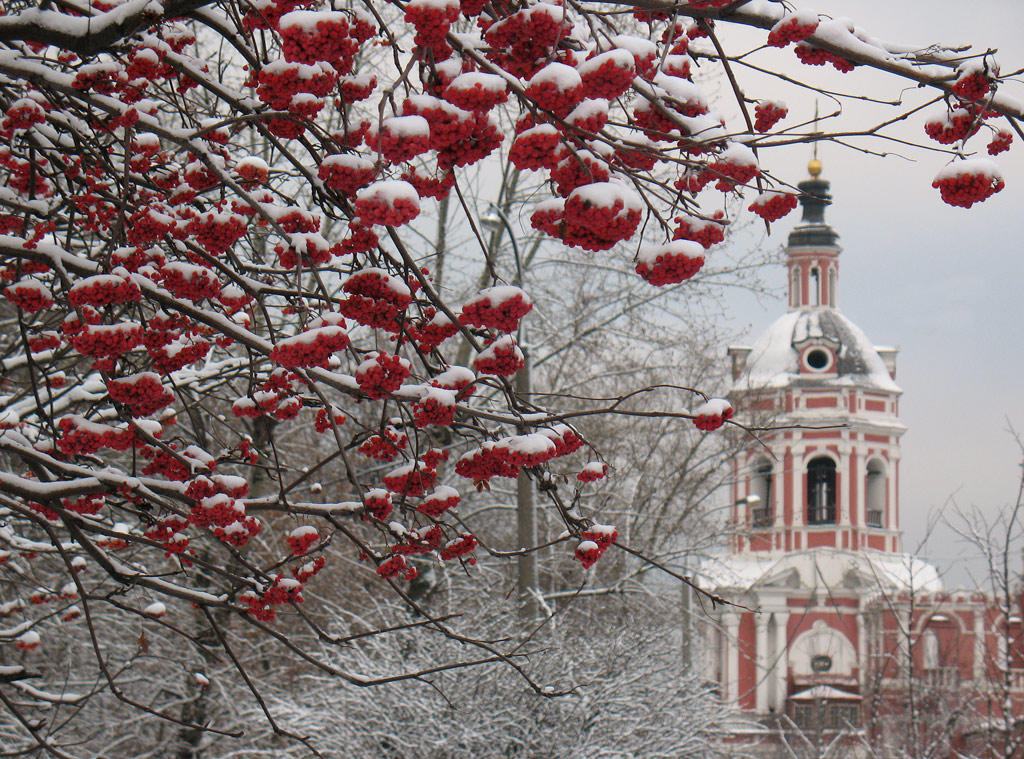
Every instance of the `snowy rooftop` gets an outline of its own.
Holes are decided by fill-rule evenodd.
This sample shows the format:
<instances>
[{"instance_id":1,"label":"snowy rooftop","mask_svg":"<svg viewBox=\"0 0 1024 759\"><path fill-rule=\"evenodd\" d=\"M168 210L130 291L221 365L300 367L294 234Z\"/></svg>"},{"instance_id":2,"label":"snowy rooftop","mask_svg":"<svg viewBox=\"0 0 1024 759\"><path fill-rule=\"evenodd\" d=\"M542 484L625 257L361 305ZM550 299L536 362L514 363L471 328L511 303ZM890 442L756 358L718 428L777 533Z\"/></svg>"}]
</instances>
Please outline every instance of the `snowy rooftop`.
<instances>
[{"instance_id":1,"label":"snowy rooftop","mask_svg":"<svg viewBox=\"0 0 1024 759\"><path fill-rule=\"evenodd\" d=\"M775 321L754 345L746 361L745 369L732 386L733 391L786 387L809 375L799 373L800 348L807 344L817 343L826 345L835 350L838 359L835 376L827 379L815 377L816 383L863 386L888 392L900 393L900 389L892 379L877 349L860 329L835 309L825 306L815 306L788 312Z\"/></svg>"}]
</instances>

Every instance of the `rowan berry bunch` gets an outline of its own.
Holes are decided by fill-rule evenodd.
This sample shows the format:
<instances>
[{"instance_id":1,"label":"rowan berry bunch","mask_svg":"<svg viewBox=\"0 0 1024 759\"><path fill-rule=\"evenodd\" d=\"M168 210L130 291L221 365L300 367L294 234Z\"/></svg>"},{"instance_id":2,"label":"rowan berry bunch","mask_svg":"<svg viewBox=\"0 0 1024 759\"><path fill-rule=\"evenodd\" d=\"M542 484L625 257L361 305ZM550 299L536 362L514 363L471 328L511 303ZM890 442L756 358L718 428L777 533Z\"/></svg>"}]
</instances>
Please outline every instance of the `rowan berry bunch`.
<instances>
[{"instance_id":1,"label":"rowan berry bunch","mask_svg":"<svg viewBox=\"0 0 1024 759\"><path fill-rule=\"evenodd\" d=\"M396 391L410 375L411 365L407 359L398 355L377 352L373 352L356 368L355 378L361 390L369 397L373 399L381 398Z\"/></svg>"},{"instance_id":2,"label":"rowan berry bunch","mask_svg":"<svg viewBox=\"0 0 1024 759\"><path fill-rule=\"evenodd\" d=\"M818 27L819 22L816 14L805 11L792 14L787 14L774 25L769 32L767 44L774 47L785 47L792 43L801 42L814 34Z\"/></svg>"},{"instance_id":3,"label":"rowan berry bunch","mask_svg":"<svg viewBox=\"0 0 1024 759\"><path fill-rule=\"evenodd\" d=\"M788 107L783 103L779 101L767 100L762 100L757 103L755 107L755 117L754 128L756 132L763 133L770 131L777 123L788 115Z\"/></svg>"},{"instance_id":4,"label":"rowan berry bunch","mask_svg":"<svg viewBox=\"0 0 1024 759\"><path fill-rule=\"evenodd\" d=\"M142 417L149 416L173 403L175 396L163 384L158 375L152 372L145 372L116 379L112 379L107 382L108 391L112 399L129 406L133 417Z\"/></svg>"},{"instance_id":5,"label":"rowan berry bunch","mask_svg":"<svg viewBox=\"0 0 1024 759\"><path fill-rule=\"evenodd\" d=\"M491 342L473 361L473 369L480 374L490 374L498 376L512 376L525 366L525 358L517 343L510 335L504 335Z\"/></svg>"},{"instance_id":6,"label":"rowan berry bunch","mask_svg":"<svg viewBox=\"0 0 1024 759\"><path fill-rule=\"evenodd\" d=\"M833 53L804 42L800 42L793 48L797 57L802 63L812 66L822 66L829 64L838 71L845 73L855 70L856 64L849 60Z\"/></svg>"},{"instance_id":7,"label":"rowan berry bunch","mask_svg":"<svg viewBox=\"0 0 1024 759\"><path fill-rule=\"evenodd\" d=\"M499 286L486 289L462 306L460 320L463 324L494 329L501 332L510 333L516 330L520 321L534 306L524 291L515 286Z\"/></svg>"},{"instance_id":8,"label":"rowan berry bunch","mask_svg":"<svg viewBox=\"0 0 1024 759\"><path fill-rule=\"evenodd\" d=\"M696 427L703 431L712 431L718 429L727 421L732 418L733 409L730 403L724 399L710 399L699 406L694 410L693 422Z\"/></svg>"},{"instance_id":9,"label":"rowan berry bunch","mask_svg":"<svg viewBox=\"0 0 1024 759\"><path fill-rule=\"evenodd\" d=\"M758 195L748 209L768 222L774 222L787 215L797 207L798 203L797 196L792 193L776 192L772 191Z\"/></svg>"},{"instance_id":10,"label":"rowan berry bunch","mask_svg":"<svg viewBox=\"0 0 1024 759\"><path fill-rule=\"evenodd\" d=\"M690 216L677 216L675 219L677 226L673 233L673 240L689 240L697 242L704 248L708 249L714 245L722 242L725 238L726 223L723 219L723 213L718 210L711 219L702 219Z\"/></svg>"},{"instance_id":11,"label":"rowan berry bunch","mask_svg":"<svg viewBox=\"0 0 1024 759\"><path fill-rule=\"evenodd\" d=\"M939 190L942 200L948 204L954 206L969 208L975 203L983 201L1004 188L1005 184L996 167L986 159L970 159L954 162L941 171L931 185Z\"/></svg>"},{"instance_id":12,"label":"rowan berry bunch","mask_svg":"<svg viewBox=\"0 0 1024 759\"><path fill-rule=\"evenodd\" d=\"M293 555L297 556L301 556L306 554L312 545L316 543L320 538L319 533L315 527L311 525L303 525L292 530L287 537L287 543Z\"/></svg>"},{"instance_id":13,"label":"rowan berry bunch","mask_svg":"<svg viewBox=\"0 0 1024 759\"><path fill-rule=\"evenodd\" d=\"M419 512L434 519L441 517L447 511L457 507L460 501L460 496L454 488L447 486L438 486L434 491L425 496L415 509Z\"/></svg>"}]
</instances>

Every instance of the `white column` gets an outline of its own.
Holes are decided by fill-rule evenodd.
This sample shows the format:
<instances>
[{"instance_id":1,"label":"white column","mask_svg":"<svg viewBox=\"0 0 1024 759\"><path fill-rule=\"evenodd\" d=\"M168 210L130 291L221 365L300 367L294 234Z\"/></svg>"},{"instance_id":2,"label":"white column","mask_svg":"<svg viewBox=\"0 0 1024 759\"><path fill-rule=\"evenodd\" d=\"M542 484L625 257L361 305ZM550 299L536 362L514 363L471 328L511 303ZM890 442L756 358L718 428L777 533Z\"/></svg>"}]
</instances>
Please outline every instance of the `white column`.
<instances>
[{"instance_id":1,"label":"white column","mask_svg":"<svg viewBox=\"0 0 1024 759\"><path fill-rule=\"evenodd\" d=\"M756 637L755 641L756 649L756 711L760 714L766 714L768 710L772 657L768 649L768 628L770 613L763 611L755 615Z\"/></svg>"},{"instance_id":2,"label":"white column","mask_svg":"<svg viewBox=\"0 0 1024 759\"><path fill-rule=\"evenodd\" d=\"M788 620L790 615L788 611L774 612L776 628L775 677L774 676L775 696L774 703L776 714L781 715L785 710L787 696L788 682Z\"/></svg>"},{"instance_id":3,"label":"white column","mask_svg":"<svg viewBox=\"0 0 1024 759\"><path fill-rule=\"evenodd\" d=\"M736 612L724 612L721 617L724 637L723 646L724 661L723 665L723 700L728 704L735 705L739 696L739 652L738 637L740 617Z\"/></svg>"}]
</instances>

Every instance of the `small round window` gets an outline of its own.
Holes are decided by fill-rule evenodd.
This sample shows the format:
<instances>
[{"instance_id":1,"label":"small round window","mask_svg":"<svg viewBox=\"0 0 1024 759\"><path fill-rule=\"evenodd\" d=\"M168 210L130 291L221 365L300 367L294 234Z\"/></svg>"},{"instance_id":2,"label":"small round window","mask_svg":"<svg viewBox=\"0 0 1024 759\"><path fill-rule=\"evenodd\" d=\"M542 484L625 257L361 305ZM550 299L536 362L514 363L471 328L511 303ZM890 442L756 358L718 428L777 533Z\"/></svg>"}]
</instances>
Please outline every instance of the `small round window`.
<instances>
[{"instance_id":1,"label":"small round window","mask_svg":"<svg viewBox=\"0 0 1024 759\"><path fill-rule=\"evenodd\" d=\"M831 354L826 350L822 348L814 348L807 353L805 357L805 361L808 367L816 371L821 371L827 368L831 363Z\"/></svg>"}]
</instances>

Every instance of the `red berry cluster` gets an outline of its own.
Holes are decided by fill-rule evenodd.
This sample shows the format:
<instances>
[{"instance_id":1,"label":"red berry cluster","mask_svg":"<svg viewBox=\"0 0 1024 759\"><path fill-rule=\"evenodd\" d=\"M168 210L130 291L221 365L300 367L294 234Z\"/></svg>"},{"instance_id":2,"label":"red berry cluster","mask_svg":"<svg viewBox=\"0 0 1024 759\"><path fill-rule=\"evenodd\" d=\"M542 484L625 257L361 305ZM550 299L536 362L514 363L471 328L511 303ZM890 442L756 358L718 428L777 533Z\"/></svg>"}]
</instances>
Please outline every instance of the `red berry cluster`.
<instances>
[{"instance_id":1,"label":"red berry cluster","mask_svg":"<svg viewBox=\"0 0 1024 759\"><path fill-rule=\"evenodd\" d=\"M330 430L335 426L341 427L346 421L346 415L336 408L332 406L330 409L326 408L320 408L317 412L315 420L315 428L318 433L325 433Z\"/></svg>"},{"instance_id":2,"label":"red berry cluster","mask_svg":"<svg viewBox=\"0 0 1024 759\"><path fill-rule=\"evenodd\" d=\"M473 368L479 374L489 374L499 376L512 376L525 366L525 357L514 339L509 335L503 335L492 342L474 359Z\"/></svg>"},{"instance_id":3,"label":"red berry cluster","mask_svg":"<svg viewBox=\"0 0 1024 759\"><path fill-rule=\"evenodd\" d=\"M376 570L377 574L384 578L391 578L400 575L404 575L406 580L411 581L418 577L418 570L407 563L405 558L401 553L390 557L379 564Z\"/></svg>"},{"instance_id":4,"label":"red berry cluster","mask_svg":"<svg viewBox=\"0 0 1024 759\"><path fill-rule=\"evenodd\" d=\"M725 226L726 222L721 220L724 215L721 211L717 211L711 219L704 219L688 216L680 216L675 219L678 225L673 234L673 240L691 240L699 243L706 249L723 241L725 236Z\"/></svg>"},{"instance_id":5,"label":"red berry cluster","mask_svg":"<svg viewBox=\"0 0 1024 759\"><path fill-rule=\"evenodd\" d=\"M414 423L417 428L432 426L446 427L452 424L456 410L455 392L437 387L423 387L420 399L413 403L412 408Z\"/></svg>"},{"instance_id":6,"label":"red berry cluster","mask_svg":"<svg viewBox=\"0 0 1024 759\"><path fill-rule=\"evenodd\" d=\"M424 462L416 460L403 465L389 472L382 477L382 482L388 491L407 497L420 497L433 488L437 475L436 470L428 467Z\"/></svg>"},{"instance_id":7,"label":"red berry cluster","mask_svg":"<svg viewBox=\"0 0 1024 759\"><path fill-rule=\"evenodd\" d=\"M376 173L373 163L367 159L359 156L345 154L327 155L323 160L318 170L318 176L325 186L347 195L352 195L372 181Z\"/></svg>"},{"instance_id":8,"label":"red berry cluster","mask_svg":"<svg viewBox=\"0 0 1024 759\"><path fill-rule=\"evenodd\" d=\"M5 288L4 293L8 299L26 313L33 313L53 305L54 301L51 292L38 280L24 278Z\"/></svg>"},{"instance_id":9,"label":"red berry cluster","mask_svg":"<svg viewBox=\"0 0 1024 759\"><path fill-rule=\"evenodd\" d=\"M89 421L78 415L63 416L58 422L59 437L56 442L57 449L66 456L70 456L94 453L104 448L120 451L126 450L132 446L135 436L129 427L114 427Z\"/></svg>"},{"instance_id":10,"label":"red berry cluster","mask_svg":"<svg viewBox=\"0 0 1024 759\"><path fill-rule=\"evenodd\" d=\"M595 524L581 533L582 540L575 550L575 556L582 564L585 569L591 567L615 541L619 534L613 526L607 525Z\"/></svg>"},{"instance_id":11,"label":"red berry cluster","mask_svg":"<svg viewBox=\"0 0 1024 759\"><path fill-rule=\"evenodd\" d=\"M950 205L966 208L970 208L974 203L983 201L1005 188L1004 182L997 172L983 168L973 170L965 166L956 167L956 173L942 173L933 181L932 186L939 189L942 200ZM963 161L959 164L975 164L975 161Z\"/></svg>"},{"instance_id":12,"label":"red berry cluster","mask_svg":"<svg viewBox=\"0 0 1024 759\"><path fill-rule=\"evenodd\" d=\"M703 431L712 431L718 429L733 416L733 409L730 403L724 399L711 399L700 405L694 412L693 422L696 427Z\"/></svg>"},{"instance_id":13,"label":"red berry cluster","mask_svg":"<svg viewBox=\"0 0 1024 759\"><path fill-rule=\"evenodd\" d=\"M126 276L120 276L115 274L89 276L76 282L68 292L68 300L72 305L77 306L89 305L98 308L108 305L139 301L141 297L141 291L138 285Z\"/></svg>"},{"instance_id":14,"label":"red berry cluster","mask_svg":"<svg viewBox=\"0 0 1024 759\"><path fill-rule=\"evenodd\" d=\"M555 62L549 64L536 73L528 82L525 92L538 106L561 117L565 116L585 97L581 75L574 69L564 64Z\"/></svg>"},{"instance_id":15,"label":"red berry cluster","mask_svg":"<svg viewBox=\"0 0 1024 759\"><path fill-rule=\"evenodd\" d=\"M114 357L122 355L137 347L142 342L143 332L139 325L130 323L121 323L112 325L86 325L82 331L70 337L71 344L79 353L96 358Z\"/></svg>"},{"instance_id":16,"label":"red berry cluster","mask_svg":"<svg viewBox=\"0 0 1024 759\"><path fill-rule=\"evenodd\" d=\"M611 176L607 164L602 160L586 152L573 152L557 161L549 176L556 184L556 191L559 196L566 197L579 187L594 183L606 183ZM563 155L565 151L557 151L554 158L557 160L559 155Z\"/></svg>"},{"instance_id":17,"label":"red berry cluster","mask_svg":"<svg viewBox=\"0 0 1024 759\"><path fill-rule=\"evenodd\" d=\"M358 450L363 455L377 460L390 461L397 457L400 451L407 447L408 439L406 435L389 426L384 428L383 434L375 434L371 436L361 444Z\"/></svg>"},{"instance_id":18,"label":"red berry cluster","mask_svg":"<svg viewBox=\"0 0 1024 759\"><path fill-rule=\"evenodd\" d=\"M980 119L977 119L975 114L965 108L957 108L947 112L940 117L934 117L925 122L925 131L928 136L942 144L951 144L967 138L976 133L980 126Z\"/></svg>"},{"instance_id":19,"label":"red berry cluster","mask_svg":"<svg viewBox=\"0 0 1024 759\"><path fill-rule=\"evenodd\" d=\"M107 382L108 391L112 399L129 406L133 417L141 417L148 416L170 405L175 400L172 392L163 386L158 375L152 372L145 372L118 379L112 379Z\"/></svg>"},{"instance_id":20,"label":"red berry cluster","mask_svg":"<svg viewBox=\"0 0 1024 759\"><path fill-rule=\"evenodd\" d=\"M633 56L626 50L616 49L595 56L582 63L578 69L582 79L583 87L586 97L613 100L626 92L630 87L636 75L636 71Z\"/></svg>"},{"instance_id":21,"label":"red berry cluster","mask_svg":"<svg viewBox=\"0 0 1024 759\"><path fill-rule=\"evenodd\" d=\"M201 528L213 526L225 527L237 521L246 519L246 511L244 503L224 493L217 493L211 496L200 498L194 504L189 513L189 522L195 526Z\"/></svg>"},{"instance_id":22,"label":"red berry cluster","mask_svg":"<svg viewBox=\"0 0 1024 759\"><path fill-rule=\"evenodd\" d=\"M385 118L381 124L379 134L367 136L368 145L379 149L382 155L391 163L401 163L430 150L431 146L429 123L421 116L412 115Z\"/></svg>"},{"instance_id":23,"label":"red berry cluster","mask_svg":"<svg viewBox=\"0 0 1024 759\"><path fill-rule=\"evenodd\" d=\"M469 72L457 76L445 89L442 95L445 100L462 109L472 111L487 111L499 104L508 101L508 86L506 81L498 75L475 72Z\"/></svg>"},{"instance_id":24,"label":"red berry cluster","mask_svg":"<svg viewBox=\"0 0 1024 759\"><path fill-rule=\"evenodd\" d=\"M818 24L816 19L812 22L808 19L804 19L795 14L788 14L773 26L768 35L767 45L775 47L784 47L791 43L804 41L817 30Z\"/></svg>"},{"instance_id":25,"label":"red berry cluster","mask_svg":"<svg viewBox=\"0 0 1024 759\"><path fill-rule=\"evenodd\" d=\"M414 188L407 182L399 180L386 180L374 183L358 191L356 197L355 209L361 223L368 226L374 224L397 226L407 223L417 217L420 211L419 198Z\"/></svg>"},{"instance_id":26,"label":"red berry cluster","mask_svg":"<svg viewBox=\"0 0 1024 759\"><path fill-rule=\"evenodd\" d=\"M455 489L448 486L440 486L427 496L423 500L417 507L417 511L432 518L437 518L450 509L457 507L460 501L460 497L458 493Z\"/></svg>"},{"instance_id":27,"label":"red berry cluster","mask_svg":"<svg viewBox=\"0 0 1024 759\"><path fill-rule=\"evenodd\" d=\"M837 70L844 73L852 71L856 66L852 61L809 44L801 42L795 46L794 51L799 60L806 65L819 66L830 64Z\"/></svg>"},{"instance_id":28,"label":"red berry cluster","mask_svg":"<svg viewBox=\"0 0 1024 759\"><path fill-rule=\"evenodd\" d=\"M763 133L768 132L773 126L788 115L788 109L786 105L778 101L762 100L757 103L755 107L755 119L754 128L756 132Z\"/></svg>"},{"instance_id":29,"label":"red berry cluster","mask_svg":"<svg viewBox=\"0 0 1024 759\"><path fill-rule=\"evenodd\" d=\"M595 135L604 128L608 120L608 103L603 100L589 99L582 102L566 116L566 122L578 131L588 135Z\"/></svg>"},{"instance_id":30,"label":"red berry cluster","mask_svg":"<svg viewBox=\"0 0 1024 759\"><path fill-rule=\"evenodd\" d=\"M635 232L642 217L642 205L638 197L618 184L605 182L596 182L574 189L565 202L564 209L565 227L563 237L564 243L592 251L607 250L620 241L629 239Z\"/></svg>"},{"instance_id":31,"label":"red berry cluster","mask_svg":"<svg viewBox=\"0 0 1024 759\"><path fill-rule=\"evenodd\" d=\"M200 215L191 221L188 226L189 232L195 236L197 242L208 254L215 255L222 253L227 250L246 233L246 218L236 213L224 213L211 211Z\"/></svg>"},{"instance_id":32,"label":"red berry cluster","mask_svg":"<svg viewBox=\"0 0 1024 759\"><path fill-rule=\"evenodd\" d=\"M726 192L733 189L735 185L744 185L760 175L760 170L756 161L736 160L732 157L727 155L728 150L717 159L708 164L708 169L718 180L715 187L721 191Z\"/></svg>"},{"instance_id":33,"label":"red berry cluster","mask_svg":"<svg viewBox=\"0 0 1024 759\"><path fill-rule=\"evenodd\" d=\"M317 97L324 97L334 89L337 81L337 72L331 67L320 64L312 65L277 60L262 68L258 76L257 96L265 103L275 110L282 111L289 110L296 94L307 93Z\"/></svg>"},{"instance_id":34,"label":"red berry cluster","mask_svg":"<svg viewBox=\"0 0 1024 759\"><path fill-rule=\"evenodd\" d=\"M7 130L26 130L37 124L45 123L46 118L44 108L37 102L29 98L20 98L10 105L3 120L0 124L0 129Z\"/></svg>"},{"instance_id":35,"label":"red berry cluster","mask_svg":"<svg viewBox=\"0 0 1024 759\"><path fill-rule=\"evenodd\" d=\"M464 533L448 543L442 548L440 555L442 560L446 561L460 557L470 553L477 547L478 543L477 539L472 534ZM469 563L475 563L475 559L470 559Z\"/></svg>"},{"instance_id":36,"label":"red berry cluster","mask_svg":"<svg viewBox=\"0 0 1024 759\"><path fill-rule=\"evenodd\" d=\"M451 24L458 20L460 13L460 8L458 0L412 0L405 6L405 20L414 26L416 30L414 41L416 45L423 47L435 47L444 43Z\"/></svg>"},{"instance_id":37,"label":"red berry cluster","mask_svg":"<svg viewBox=\"0 0 1024 759\"><path fill-rule=\"evenodd\" d=\"M410 167L403 172L401 178L413 186L420 198L432 198L440 200L448 196L455 183L455 174L449 170L444 171L437 177L420 174L416 168Z\"/></svg>"},{"instance_id":38,"label":"red berry cluster","mask_svg":"<svg viewBox=\"0 0 1024 759\"><path fill-rule=\"evenodd\" d=\"M467 452L460 457L455 466L455 472L460 476L478 483L483 482L495 476L514 478L518 476L520 468L510 461L508 448L491 441L485 441L481 446Z\"/></svg>"},{"instance_id":39,"label":"red berry cluster","mask_svg":"<svg viewBox=\"0 0 1024 759\"><path fill-rule=\"evenodd\" d=\"M391 514L393 509L393 505L390 492L382 488L375 488L368 491L364 497L363 502L366 515L381 522L385 521Z\"/></svg>"},{"instance_id":40,"label":"red berry cluster","mask_svg":"<svg viewBox=\"0 0 1024 759\"><path fill-rule=\"evenodd\" d=\"M426 119L430 127L431 148L440 151L449 149L471 137L477 124L472 112L465 111L440 99L427 95L414 95L403 101L402 115L419 115Z\"/></svg>"},{"instance_id":41,"label":"red berry cluster","mask_svg":"<svg viewBox=\"0 0 1024 759\"><path fill-rule=\"evenodd\" d=\"M292 553L296 556L301 556L306 554L311 546L319 540L319 534L316 528L310 525L303 525L292 530L288 535L286 539Z\"/></svg>"},{"instance_id":42,"label":"red berry cluster","mask_svg":"<svg viewBox=\"0 0 1024 759\"><path fill-rule=\"evenodd\" d=\"M167 263L160 269L163 276L163 285L177 297L195 302L201 301L205 298L214 299L218 298L221 290L220 283L215 273L205 267L176 261Z\"/></svg>"},{"instance_id":43,"label":"red berry cluster","mask_svg":"<svg viewBox=\"0 0 1024 759\"><path fill-rule=\"evenodd\" d=\"M287 368L304 367L327 367L330 356L337 351L345 349L349 344L350 340L344 328L338 325L329 325L307 330L291 337L280 340L271 351L270 358L279 365Z\"/></svg>"},{"instance_id":44,"label":"red berry cluster","mask_svg":"<svg viewBox=\"0 0 1024 759\"><path fill-rule=\"evenodd\" d=\"M410 362L401 356L385 353L373 352L356 368L355 378L361 389L367 396L373 399L378 399L396 391L410 374L411 368Z\"/></svg>"},{"instance_id":45,"label":"red berry cluster","mask_svg":"<svg viewBox=\"0 0 1024 759\"><path fill-rule=\"evenodd\" d=\"M351 72L354 58L359 48L359 42L351 36L348 17L341 11L292 11L280 19L278 27L281 35L281 49L286 61L313 64L321 61L331 64L341 75Z\"/></svg>"},{"instance_id":46,"label":"red berry cluster","mask_svg":"<svg viewBox=\"0 0 1024 759\"><path fill-rule=\"evenodd\" d=\"M1013 138L1012 132L1004 130L999 130L994 136L987 146L987 152L991 155L997 155L1010 149Z\"/></svg>"},{"instance_id":47,"label":"red berry cluster","mask_svg":"<svg viewBox=\"0 0 1024 759\"><path fill-rule=\"evenodd\" d=\"M952 88L952 92L959 97L965 100L972 101L979 101L983 99L991 89L991 83L988 77L984 73L975 71L975 72L965 72L957 79Z\"/></svg>"},{"instance_id":48,"label":"red berry cluster","mask_svg":"<svg viewBox=\"0 0 1024 759\"><path fill-rule=\"evenodd\" d=\"M298 581L302 583L306 583L314 576L325 566L326 560L324 556L319 556L313 560L305 563L293 569L293 574Z\"/></svg>"},{"instance_id":49,"label":"red berry cluster","mask_svg":"<svg viewBox=\"0 0 1024 759\"><path fill-rule=\"evenodd\" d=\"M699 245L690 241L674 241L667 244L643 249L635 269L638 274L652 285L661 286L682 282L692 277L702 268L704 261L703 251Z\"/></svg>"},{"instance_id":50,"label":"red berry cluster","mask_svg":"<svg viewBox=\"0 0 1024 759\"><path fill-rule=\"evenodd\" d=\"M512 144L509 154L510 161L520 170L535 170L543 168L552 169L556 164L556 150L562 139L562 135L553 125L543 124L528 129L520 134Z\"/></svg>"},{"instance_id":51,"label":"red berry cluster","mask_svg":"<svg viewBox=\"0 0 1024 759\"><path fill-rule=\"evenodd\" d=\"M408 555L424 554L439 549L444 538L443 531L439 525L435 524L423 530L411 530L403 534L405 541L394 545L391 549L393 554Z\"/></svg>"},{"instance_id":52,"label":"red berry cluster","mask_svg":"<svg viewBox=\"0 0 1024 759\"><path fill-rule=\"evenodd\" d=\"M561 50L556 53L555 49L561 39L571 31L572 23L562 8L546 3L539 4L520 10L490 26L486 31L485 40L491 49L486 54L488 59L512 75L527 78L547 61L564 54L568 51Z\"/></svg>"},{"instance_id":53,"label":"red berry cluster","mask_svg":"<svg viewBox=\"0 0 1024 759\"><path fill-rule=\"evenodd\" d=\"M463 306L460 317L460 323L467 325L485 327L508 333L515 332L522 317L532 309L533 305L528 296L520 288L512 286L498 286L483 290L475 297Z\"/></svg>"},{"instance_id":54,"label":"red berry cluster","mask_svg":"<svg viewBox=\"0 0 1024 759\"><path fill-rule=\"evenodd\" d=\"M748 209L768 222L774 222L788 214L798 206L797 196L791 193L775 192L767 192L758 196L749 207Z\"/></svg>"}]
</instances>

